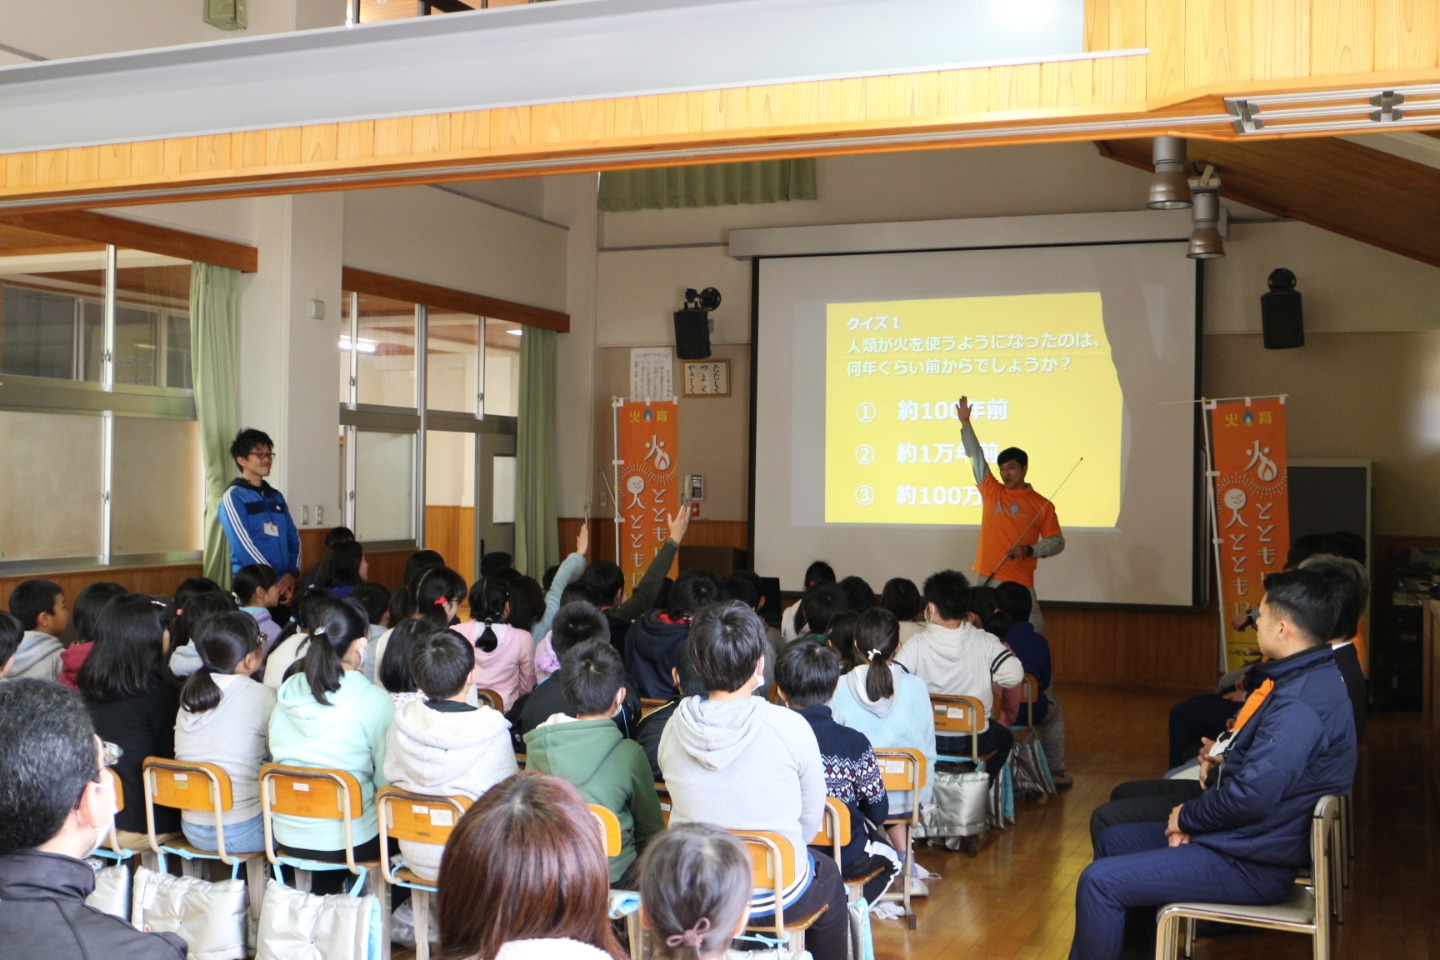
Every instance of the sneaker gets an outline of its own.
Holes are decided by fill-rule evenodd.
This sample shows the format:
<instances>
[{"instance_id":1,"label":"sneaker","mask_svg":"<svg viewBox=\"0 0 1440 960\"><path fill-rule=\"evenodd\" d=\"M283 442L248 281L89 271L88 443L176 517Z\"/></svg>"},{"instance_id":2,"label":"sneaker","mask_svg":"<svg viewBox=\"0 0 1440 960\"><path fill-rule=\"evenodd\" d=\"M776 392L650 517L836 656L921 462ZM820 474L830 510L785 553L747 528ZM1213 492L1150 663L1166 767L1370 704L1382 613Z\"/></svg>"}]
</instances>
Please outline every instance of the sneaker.
<instances>
[{"instance_id":1,"label":"sneaker","mask_svg":"<svg viewBox=\"0 0 1440 960\"><path fill-rule=\"evenodd\" d=\"M1056 774L1052 773L1051 778L1057 790L1071 787L1073 784L1073 778L1067 774L1063 773Z\"/></svg>"}]
</instances>

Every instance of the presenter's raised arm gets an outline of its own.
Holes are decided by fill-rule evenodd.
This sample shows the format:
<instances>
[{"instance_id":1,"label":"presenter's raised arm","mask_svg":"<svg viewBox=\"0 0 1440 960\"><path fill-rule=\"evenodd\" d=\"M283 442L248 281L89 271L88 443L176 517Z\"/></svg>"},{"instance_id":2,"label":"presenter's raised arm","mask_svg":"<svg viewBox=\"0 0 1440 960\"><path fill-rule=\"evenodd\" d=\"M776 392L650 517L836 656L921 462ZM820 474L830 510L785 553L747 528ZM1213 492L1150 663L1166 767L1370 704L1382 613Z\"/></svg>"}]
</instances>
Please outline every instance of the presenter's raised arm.
<instances>
[{"instance_id":1,"label":"presenter's raised arm","mask_svg":"<svg viewBox=\"0 0 1440 960\"><path fill-rule=\"evenodd\" d=\"M971 465L975 484L980 485L989 473L989 467L971 421L973 406L968 400L968 396L962 395L956 405L956 413L961 425L962 446Z\"/></svg>"}]
</instances>

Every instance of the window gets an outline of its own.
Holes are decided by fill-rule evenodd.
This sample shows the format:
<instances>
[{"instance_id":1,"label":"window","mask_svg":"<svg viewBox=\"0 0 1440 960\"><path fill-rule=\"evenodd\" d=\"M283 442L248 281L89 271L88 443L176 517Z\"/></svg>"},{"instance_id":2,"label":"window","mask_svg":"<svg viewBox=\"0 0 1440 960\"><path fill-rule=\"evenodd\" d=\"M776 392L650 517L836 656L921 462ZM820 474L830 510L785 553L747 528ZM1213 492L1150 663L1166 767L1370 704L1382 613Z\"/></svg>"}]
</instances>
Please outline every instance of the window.
<instances>
[{"instance_id":1,"label":"window","mask_svg":"<svg viewBox=\"0 0 1440 960\"><path fill-rule=\"evenodd\" d=\"M199 441L191 389L189 311L190 262L172 257L113 247L12 227L0 227L0 424L8 452L0 462L0 532L0 570L11 573L101 564L198 559L202 538L203 488Z\"/></svg>"}]
</instances>

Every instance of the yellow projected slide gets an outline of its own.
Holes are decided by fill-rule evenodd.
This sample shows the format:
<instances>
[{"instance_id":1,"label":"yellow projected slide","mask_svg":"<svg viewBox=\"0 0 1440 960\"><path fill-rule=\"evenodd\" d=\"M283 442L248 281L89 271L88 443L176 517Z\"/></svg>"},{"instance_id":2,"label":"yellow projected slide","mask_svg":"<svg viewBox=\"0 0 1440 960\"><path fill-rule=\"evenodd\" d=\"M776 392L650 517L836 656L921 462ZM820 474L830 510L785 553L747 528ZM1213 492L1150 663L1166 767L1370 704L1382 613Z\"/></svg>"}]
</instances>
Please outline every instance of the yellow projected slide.
<instances>
[{"instance_id":1,"label":"yellow projected slide","mask_svg":"<svg viewBox=\"0 0 1440 960\"><path fill-rule=\"evenodd\" d=\"M1120 503L1122 394L1104 324L1099 292L828 304L826 323L825 521L835 523L979 525L980 496L963 450L954 402L964 393L974 405L972 421L993 471L997 451L1015 445L1029 454L1028 482L1048 498L1080 457L1085 459L1055 500L1062 527L1114 527Z\"/></svg>"}]
</instances>

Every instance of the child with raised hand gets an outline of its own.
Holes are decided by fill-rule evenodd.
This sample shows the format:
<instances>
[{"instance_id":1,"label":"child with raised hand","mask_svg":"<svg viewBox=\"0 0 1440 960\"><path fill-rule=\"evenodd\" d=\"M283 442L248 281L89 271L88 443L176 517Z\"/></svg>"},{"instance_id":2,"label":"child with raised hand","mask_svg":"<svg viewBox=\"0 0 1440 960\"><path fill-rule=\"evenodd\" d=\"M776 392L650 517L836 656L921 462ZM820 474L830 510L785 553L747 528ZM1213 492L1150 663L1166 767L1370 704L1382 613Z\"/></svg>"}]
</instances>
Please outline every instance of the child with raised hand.
<instances>
[{"instance_id":1,"label":"child with raised hand","mask_svg":"<svg viewBox=\"0 0 1440 960\"><path fill-rule=\"evenodd\" d=\"M731 834L707 823L678 824L653 841L640 862L641 923L652 935L652 953L663 960L717 960L724 957L730 942L743 930L748 917L751 892L751 863L742 843Z\"/></svg>"},{"instance_id":2,"label":"child with raised hand","mask_svg":"<svg viewBox=\"0 0 1440 960\"><path fill-rule=\"evenodd\" d=\"M254 564L243 567L235 573L232 579L232 594L241 610L255 619L265 639L262 650L262 656L267 655L281 633L281 625L275 622L270 612L279 602L278 576L272 567L264 564Z\"/></svg>"},{"instance_id":3,"label":"child with raised hand","mask_svg":"<svg viewBox=\"0 0 1440 960\"><path fill-rule=\"evenodd\" d=\"M180 692L180 710L175 721L175 756L178 761L217 763L230 776L233 808L222 815L226 853L256 853L264 849L257 770L268 758L268 725L276 703L275 691L250 677L261 665L263 636L254 620L246 613L234 611L205 618L194 626L193 644L202 664L186 681ZM217 850L217 830L212 814L182 811L182 830L190 843L204 850Z\"/></svg>"},{"instance_id":4,"label":"child with raised hand","mask_svg":"<svg viewBox=\"0 0 1440 960\"><path fill-rule=\"evenodd\" d=\"M497 578L488 578L475 582L469 593L471 620L454 630L472 644L474 652L475 686L490 689L500 696L504 711L509 711L519 699L534 688L536 681L534 640L528 631L512 626L507 622L511 612L509 589L505 581Z\"/></svg>"},{"instance_id":5,"label":"child with raised hand","mask_svg":"<svg viewBox=\"0 0 1440 960\"><path fill-rule=\"evenodd\" d=\"M387 736L384 773L392 785L418 793L449 796L458 795L474 800L497 783L515 774L518 768L509 733L509 723L491 707L467 704L466 699L475 665L470 645L456 634L422 623L408 653L409 669L425 698L412 700L399 706ZM443 846L401 840L399 846L407 864L421 877L432 881L438 876ZM393 641L388 655L397 648Z\"/></svg>"},{"instance_id":6,"label":"child with raised hand","mask_svg":"<svg viewBox=\"0 0 1440 960\"><path fill-rule=\"evenodd\" d=\"M891 662L899 645L900 624L894 614L883 608L862 613L856 623L855 644L860 665L841 678L830 701L833 720L864 734L873 746L884 748L904 747L918 750L925 756L928 770L933 770L936 759L934 719L927 687L923 681L901 669L895 669ZM896 792L890 795L891 814L898 819L913 812L915 799L911 792ZM896 849L905 849L908 829L903 823L886 828ZM931 789L928 784L920 790L920 802L929 804Z\"/></svg>"}]
</instances>

